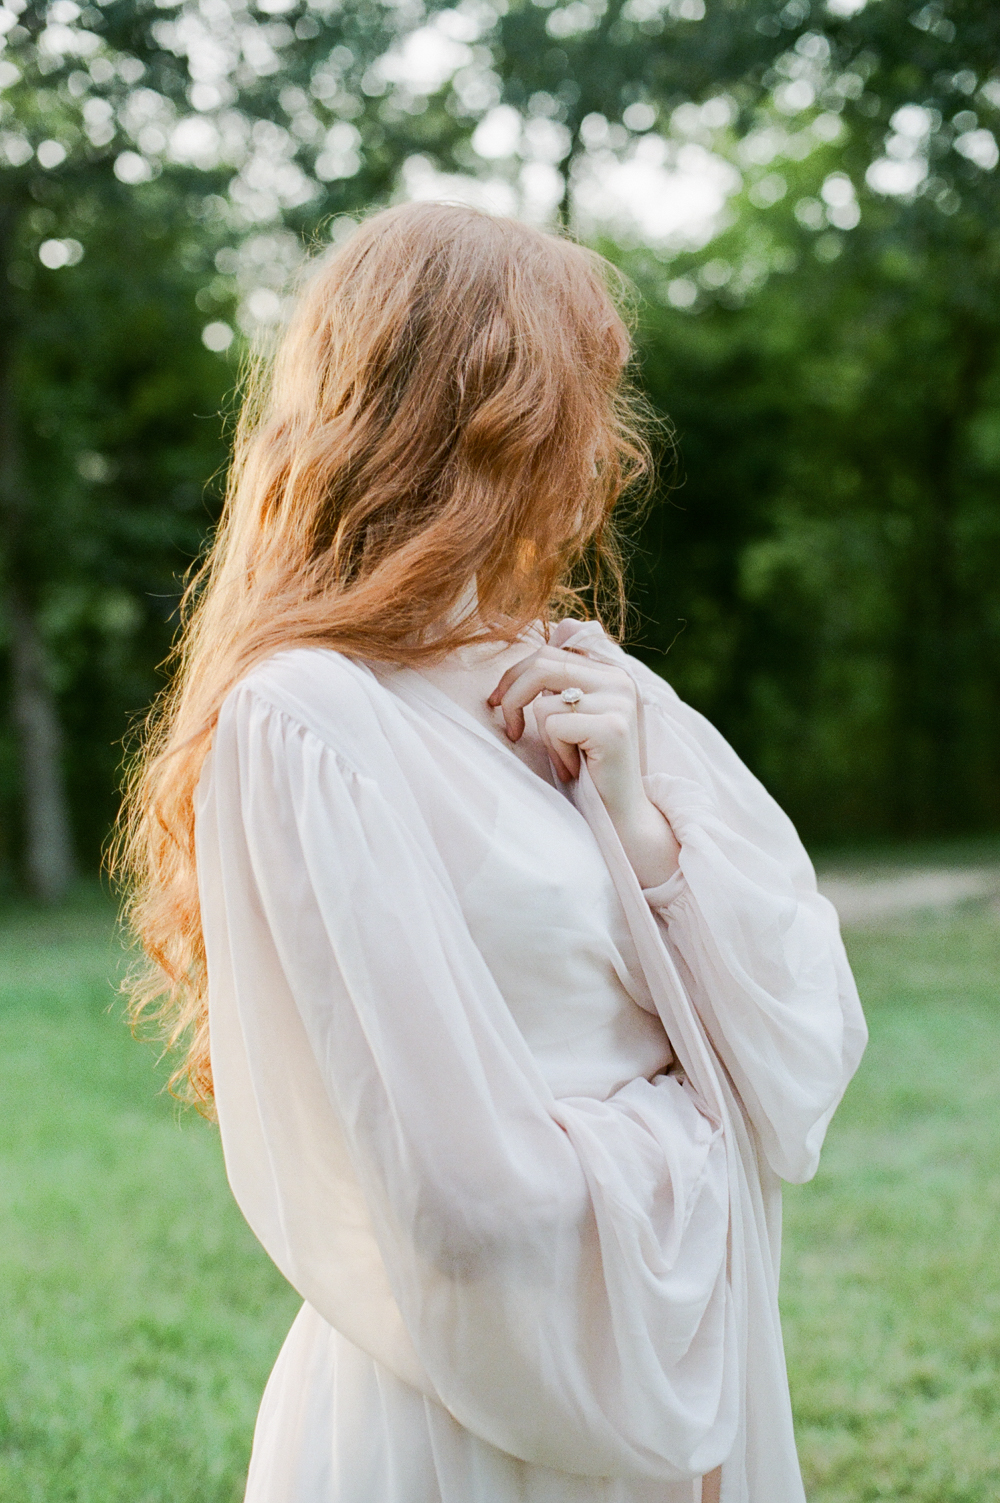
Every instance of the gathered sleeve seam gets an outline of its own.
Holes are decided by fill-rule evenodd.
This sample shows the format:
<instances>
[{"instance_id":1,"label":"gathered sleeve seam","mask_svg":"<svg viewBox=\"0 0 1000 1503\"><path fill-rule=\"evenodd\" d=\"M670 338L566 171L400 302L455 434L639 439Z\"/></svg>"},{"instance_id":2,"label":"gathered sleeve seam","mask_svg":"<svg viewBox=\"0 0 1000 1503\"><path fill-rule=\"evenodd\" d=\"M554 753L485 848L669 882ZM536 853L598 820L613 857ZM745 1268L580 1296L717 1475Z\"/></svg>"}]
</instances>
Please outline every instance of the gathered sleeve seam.
<instances>
[{"instance_id":1,"label":"gathered sleeve seam","mask_svg":"<svg viewBox=\"0 0 1000 1503\"><path fill-rule=\"evenodd\" d=\"M643 895L652 910L666 919L671 917L688 893L688 885L682 869L679 867L665 882L643 889Z\"/></svg>"},{"instance_id":2,"label":"gathered sleeve seam","mask_svg":"<svg viewBox=\"0 0 1000 1503\"><path fill-rule=\"evenodd\" d=\"M333 760L341 772L356 781L375 785L376 780L359 769L342 750L303 718L281 704L260 688L250 683L236 685L232 700L244 695L253 698L270 713L277 717L291 729L320 746Z\"/></svg>"}]
</instances>

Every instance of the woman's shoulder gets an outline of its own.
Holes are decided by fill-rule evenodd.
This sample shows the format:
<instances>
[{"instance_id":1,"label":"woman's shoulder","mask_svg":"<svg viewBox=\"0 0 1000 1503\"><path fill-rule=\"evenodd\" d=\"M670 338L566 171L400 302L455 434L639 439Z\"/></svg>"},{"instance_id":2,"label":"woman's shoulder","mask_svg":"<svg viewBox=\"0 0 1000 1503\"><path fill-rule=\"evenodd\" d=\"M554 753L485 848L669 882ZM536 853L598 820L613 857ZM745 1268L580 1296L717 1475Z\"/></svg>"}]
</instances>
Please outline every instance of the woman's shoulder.
<instances>
[{"instance_id":1,"label":"woman's shoulder","mask_svg":"<svg viewBox=\"0 0 1000 1503\"><path fill-rule=\"evenodd\" d=\"M626 669L634 680L644 708L653 713L646 717L646 736L666 737L672 758L689 769L687 775L704 780L720 775L735 775L744 780L751 775L720 731L699 711L683 699L662 673L655 670L615 642L596 621L563 620L549 634L554 645L582 652Z\"/></svg>"},{"instance_id":2,"label":"woman's shoulder","mask_svg":"<svg viewBox=\"0 0 1000 1503\"><path fill-rule=\"evenodd\" d=\"M584 653L596 659L624 667L635 680L644 698L651 697L665 704L681 707L683 703L668 680L648 666L610 637L598 621L564 618L552 628L549 639L554 646Z\"/></svg>"},{"instance_id":3,"label":"woman's shoulder","mask_svg":"<svg viewBox=\"0 0 1000 1503\"><path fill-rule=\"evenodd\" d=\"M368 763L373 745L387 742L387 720L392 716L392 701L370 667L332 648L308 644L280 650L252 667L234 686L221 707L220 724L250 707L291 721L355 764Z\"/></svg>"}]
</instances>

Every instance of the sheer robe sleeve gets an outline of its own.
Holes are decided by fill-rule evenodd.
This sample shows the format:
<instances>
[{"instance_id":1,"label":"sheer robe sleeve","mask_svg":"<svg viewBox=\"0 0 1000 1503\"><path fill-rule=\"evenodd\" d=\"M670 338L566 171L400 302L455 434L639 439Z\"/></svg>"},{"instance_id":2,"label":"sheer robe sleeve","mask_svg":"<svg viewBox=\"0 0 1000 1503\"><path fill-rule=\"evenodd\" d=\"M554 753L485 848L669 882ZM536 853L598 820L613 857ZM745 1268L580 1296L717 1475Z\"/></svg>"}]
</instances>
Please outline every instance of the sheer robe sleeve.
<instances>
[{"instance_id":1,"label":"sheer robe sleeve","mask_svg":"<svg viewBox=\"0 0 1000 1503\"><path fill-rule=\"evenodd\" d=\"M660 888L647 890L646 898L662 925L692 1002L756 1132L770 1168L786 1181L803 1182L815 1173L826 1128L861 1057L868 1035L832 905L818 892L812 866L790 820L717 731L654 673L620 651L595 626L563 623L555 642L625 666L635 679L643 707L647 794L667 817L680 844L680 871Z\"/></svg>"},{"instance_id":2,"label":"sheer robe sleeve","mask_svg":"<svg viewBox=\"0 0 1000 1503\"><path fill-rule=\"evenodd\" d=\"M727 1269L728 1182L722 1133L689 1088L666 1076L633 1081L607 1100L553 1098L470 936L446 872L419 821L323 738L245 685L225 702L200 794L197 833L210 986L231 1019L212 1029L224 1140L229 1096L252 1097L259 1136L242 1167L229 1163L233 1189L260 1238L319 1313L344 1307L343 1270L331 1254L340 1216L369 1216L380 1267L370 1273L387 1284L430 1390L470 1431L523 1460L585 1475L678 1479L707 1473L730 1452L739 1419L739 1366ZM330 1191L345 1178L344 1161L360 1189L360 1211ZM244 1062L237 1081L222 1054L238 1046ZM367 1342L363 1316L350 1338L377 1352L378 1334ZM296 1054L290 1040L298 1029L309 1046Z\"/></svg>"}]
</instances>

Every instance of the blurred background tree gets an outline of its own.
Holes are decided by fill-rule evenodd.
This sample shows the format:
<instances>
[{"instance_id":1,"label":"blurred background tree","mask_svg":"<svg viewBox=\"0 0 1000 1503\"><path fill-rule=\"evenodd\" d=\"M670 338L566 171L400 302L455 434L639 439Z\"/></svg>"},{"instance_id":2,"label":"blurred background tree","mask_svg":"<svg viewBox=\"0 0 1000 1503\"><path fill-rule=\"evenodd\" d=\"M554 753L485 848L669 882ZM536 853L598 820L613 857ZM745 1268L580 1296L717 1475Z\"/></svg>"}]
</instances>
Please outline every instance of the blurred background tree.
<instances>
[{"instance_id":1,"label":"blurred background tree","mask_svg":"<svg viewBox=\"0 0 1000 1503\"><path fill-rule=\"evenodd\" d=\"M0 726L0 870L56 898L78 868L93 868L114 809L121 735L157 690L184 574L214 521L239 348L281 320L289 278L306 250L337 236L352 214L399 196L461 196L544 222L562 220L621 264L639 288L640 378L679 432L679 487L664 490L643 528L636 558L638 648L722 728L811 836L961 832L1000 824L1000 585L997 216L1000 13L986 1L859 0L570 0L565 4L351 0L113 0L106 5L5 0L0 64L0 338L0 616L3 716Z\"/></svg>"}]
</instances>

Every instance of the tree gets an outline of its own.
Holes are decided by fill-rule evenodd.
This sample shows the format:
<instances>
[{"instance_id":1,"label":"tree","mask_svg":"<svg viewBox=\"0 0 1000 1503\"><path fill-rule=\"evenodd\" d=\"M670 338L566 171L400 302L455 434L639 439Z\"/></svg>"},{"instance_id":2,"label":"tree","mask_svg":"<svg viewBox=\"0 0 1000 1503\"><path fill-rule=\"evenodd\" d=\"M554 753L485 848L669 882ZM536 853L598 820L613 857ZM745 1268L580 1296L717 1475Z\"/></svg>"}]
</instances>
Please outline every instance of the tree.
<instances>
[{"instance_id":1,"label":"tree","mask_svg":"<svg viewBox=\"0 0 1000 1503\"><path fill-rule=\"evenodd\" d=\"M0 186L0 273L7 288L0 315L0 523L0 619L8 644L8 689L19 771L6 758L8 798L20 803L26 871L38 895L53 900L64 891L73 873L73 838L62 730L74 693L93 704L94 683L80 650L88 635L86 610L121 620L157 659L166 648L162 608L149 599L151 584L175 604L178 568L196 553L206 526L197 491L222 459L217 425L210 440L193 416L199 398L211 422L233 377L202 347L196 305L214 315L207 341L221 353L238 292L239 246L288 261L287 235L334 213L355 210L387 191L415 134L436 145L460 129L443 108L422 111L418 128L401 100L385 108L386 81L374 69L407 27L406 9L359 0L345 6L188 4L159 6L148 0L113 0L105 6L14 0L5 17ZM256 322L265 322L279 307L276 295L257 287ZM179 488L157 489L161 467L186 477ZM119 607L92 604L103 579ZM143 443L146 458L140 471L133 440ZM113 677L104 686L119 703Z\"/></svg>"},{"instance_id":2,"label":"tree","mask_svg":"<svg viewBox=\"0 0 1000 1503\"><path fill-rule=\"evenodd\" d=\"M685 461L686 487L652 519L647 535L655 556L645 572L653 660L681 628L671 670L683 690L718 721L812 833L951 831L998 826L998 610L998 347L997 148L999 15L982 7L904 11L885 2L863 12L837 34L806 31L776 63L730 149L745 178L733 226L704 249L665 258L634 252L628 260L649 296L644 345L649 388L678 421Z\"/></svg>"},{"instance_id":3,"label":"tree","mask_svg":"<svg viewBox=\"0 0 1000 1503\"><path fill-rule=\"evenodd\" d=\"M0 837L0 862L23 860L37 890L56 895L69 876L69 831L90 862L113 810L116 746L128 716L151 698L174 625L180 581L214 519L237 340L282 317L284 283L320 226L402 192L455 188L455 173L517 189L523 209L603 233L646 296L639 338L647 390L679 428L685 487L651 514L639 556L645 648L654 664L681 628L669 670L813 830L963 826L997 816L995 471L997 422L995 214L998 13L981 2L806 0L569 0L565 5L294 0L188 0L13 3L0 70L0 261L6 281L0 361L0 602L9 722L0 728L0 804L27 806ZM644 247L630 225L594 218L593 183L635 161L658 163L652 191L667 195L690 152L723 169L728 202L699 239L689 231Z\"/></svg>"}]
</instances>

